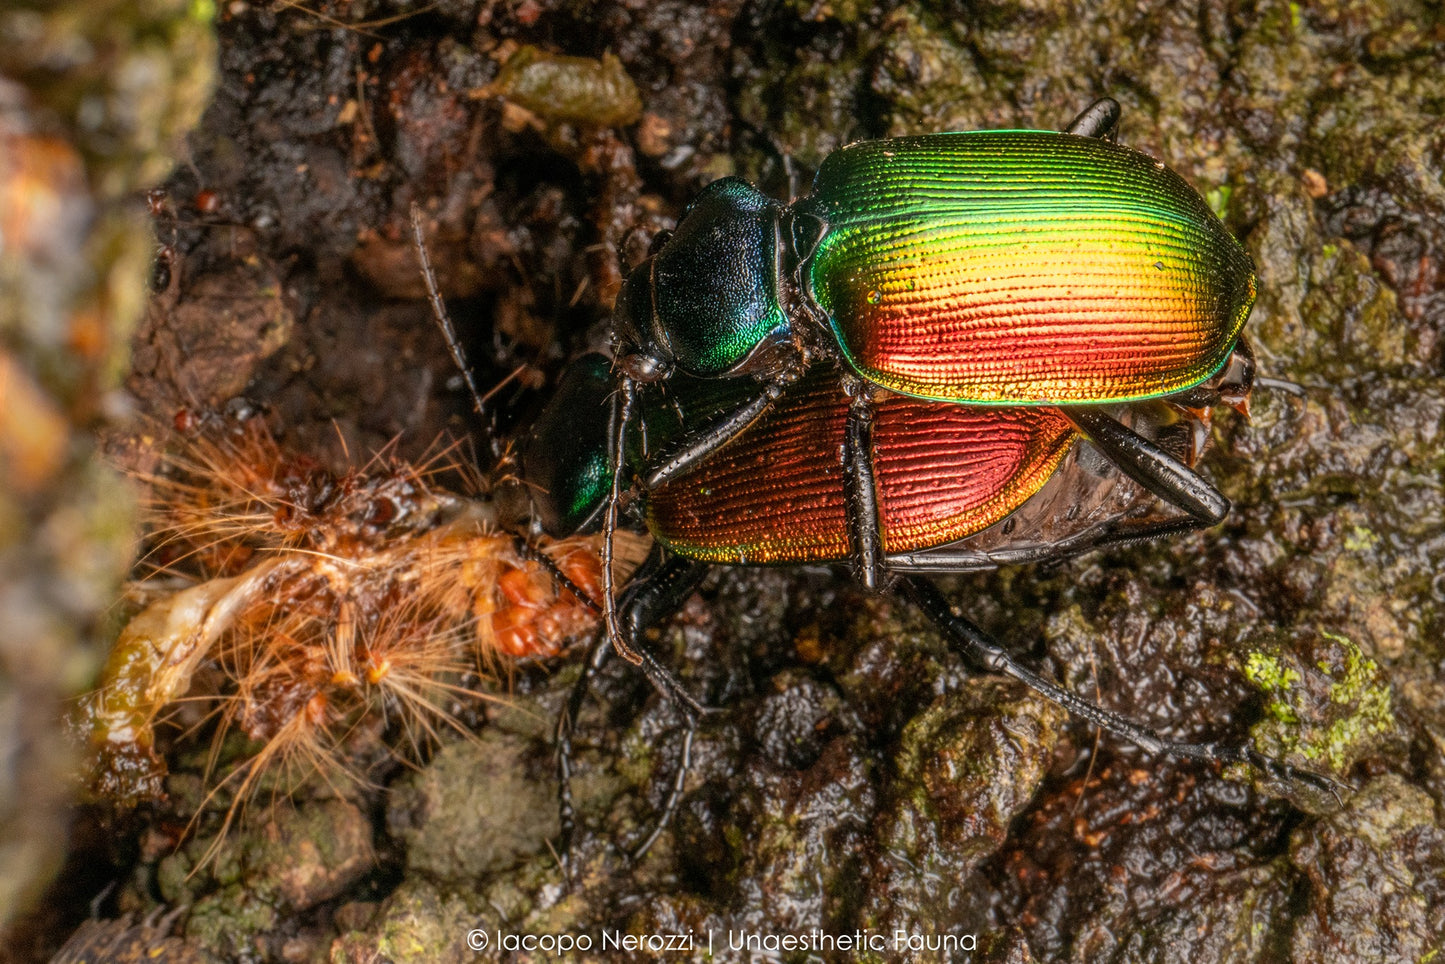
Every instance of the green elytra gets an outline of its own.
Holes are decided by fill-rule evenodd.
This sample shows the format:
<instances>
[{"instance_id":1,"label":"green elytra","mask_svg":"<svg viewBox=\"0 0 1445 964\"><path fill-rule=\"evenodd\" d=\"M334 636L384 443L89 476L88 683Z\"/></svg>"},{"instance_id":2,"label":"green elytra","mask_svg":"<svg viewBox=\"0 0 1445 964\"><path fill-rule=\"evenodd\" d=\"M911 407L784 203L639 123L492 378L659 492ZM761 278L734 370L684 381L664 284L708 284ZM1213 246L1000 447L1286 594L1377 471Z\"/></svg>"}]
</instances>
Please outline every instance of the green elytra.
<instances>
[{"instance_id":1,"label":"green elytra","mask_svg":"<svg viewBox=\"0 0 1445 964\"><path fill-rule=\"evenodd\" d=\"M1254 302L1253 263L1199 195L1171 170L1143 154L1096 138L1041 131L980 131L862 142L828 156L818 173L813 194L795 207L828 226L802 269L806 291L826 317L846 360L864 379L914 397L979 404L1095 404L1147 399L1188 389L1214 374L1226 360Z\"/></svg>"},{"instance_id":2,"label":"green elytra","mask_svg":"<svg viewBox=\"0 0 1445 964\"><path fill-rule=\"evenodd\" d=\"M860 142L833 153L821 165L810 195L784 207L736 177L713 182L691 204L674 234L628 277L617 307L619 355L655 355L671 369L707 378L768 370L770 355L760 349L796 338L801 325L821 323L842 359L868 382L917 397L974 404L1099 404L1151 398L1187 389L1215 374L1227 358L1255 298L1255 280L1249 256L1184 179L1146 155L1094 137L1043 131L978 131Z\"/></svg>"}]
</instances>

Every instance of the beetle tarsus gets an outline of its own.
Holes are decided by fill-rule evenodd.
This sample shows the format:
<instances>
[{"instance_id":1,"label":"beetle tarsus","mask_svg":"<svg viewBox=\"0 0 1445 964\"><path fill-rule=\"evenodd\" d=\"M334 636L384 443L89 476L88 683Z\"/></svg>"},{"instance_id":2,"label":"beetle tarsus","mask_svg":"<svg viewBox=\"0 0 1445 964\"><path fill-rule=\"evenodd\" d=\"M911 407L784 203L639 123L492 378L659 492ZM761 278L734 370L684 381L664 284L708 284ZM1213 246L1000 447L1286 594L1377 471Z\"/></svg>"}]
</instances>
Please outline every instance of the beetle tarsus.
<instances>
[{"instance_id":1,"label":"beetle tarsus","mask_svg":"<svg viewBox=\"0 0 1445 964\"><path fill-rule=\"evenodd\" d=\"M1096 549L1133 546L1198 530L1207 526L1205 521L1191 515L1155 522L1135 523L1130 525L1112 524L1090 544L1073 553L1051 561L1063 561L1072 556Z\"/></svg>"},{"instance_id":2,"label":"beetle tarsus","mask_svg":"<svg viewBox=\"0 0 1445 964\"><path fill-rule=\"evenodd\" d=\"M575 837L576 815L572 792L572 739L583 704L590 689L592 680L613 652L606 634L599 633L589 648L580 674L558 715L554 736L557 758L559 833L558 855L565 875L570 877L572 845Z\"/></svg>"},{"instance_id":3,"label":"beetle tarsus","mask_svg":"<svg viewBox=\"0 0 1445 964\"><path fill-rule=\"evenodd\" d=\"M1236 761L1246 763L1282 782L1302 782L1317 790L1329 793L1337 805L1342 807L1344 802L1341 791L1352 792L1357 788L1350 784L1313 771L1296 767L1268 757L1250 748L1223 747L1224 750L1235 749L1242 749L1246 758Z\"/></svg>"},{"instance_id":4,"label":"beetle tarsus","mask_svg":"<svg viewBox=\"0 0 1445 964\"><path fill-rule=\"evenodd\" d=\"M670 822L679 804L685 789L686 778L691 768L691 752L699 721L696 716L686 715L687 727L684 734L677 772L667 800L664 805L647 837L629 853L629 860L634 863L640 861L650 849Z\"/></svg>"}]
</instances>

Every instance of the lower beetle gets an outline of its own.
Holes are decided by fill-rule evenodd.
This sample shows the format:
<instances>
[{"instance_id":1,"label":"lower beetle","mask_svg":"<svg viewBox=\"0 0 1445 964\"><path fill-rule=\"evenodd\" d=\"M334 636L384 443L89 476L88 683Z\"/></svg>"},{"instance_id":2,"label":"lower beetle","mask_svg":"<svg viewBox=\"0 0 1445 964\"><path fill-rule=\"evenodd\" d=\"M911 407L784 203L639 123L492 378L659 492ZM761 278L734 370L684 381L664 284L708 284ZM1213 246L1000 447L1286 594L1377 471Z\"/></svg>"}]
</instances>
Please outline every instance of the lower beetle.
<instances>
[{"instance_id":1,"label":"lower beetle","mask_svg":"<svg viewBox=\"0 0 1445 964\"><path fill-rule=\"evenodd\" d=\"M874 501L888 581L886 587L917 605L972 665L1013 677L1082 718L1146 748L1210 761L1247 763L1281 779L1295 778L1332 792L1331 780L1268 758L1246 746L1172 741L1059 687L1018 663L997 641L953 610L925 573L966 571L1066 558L1097 547L1163 535L1196 526L1190 515L1159 516L1147 490L1114 483L1110 448L1086 439L1060 408L961 406L888 393L875 400L871 425L871 493L851 491L846 467L852 399L838 389L838 373L821 367L804 377L780 404L711 456L645 495L640 515L659 546L619 599L618 628L656 687L681 707L689 721L687 748L701 709L645 649L642 630L675 610L700 581L709 564L840 564L851 560L851 506L861 498ZM607 358L593 354L573 364L552 404L541 415L524 450L524 474L542 498L541 518L559 530L595 521L608 497L614 454L602 421L615 422L613 386ZM1210 408L1221 401L1244 409L1253 380L1252 357L1242 341L1224 371L1185 393L1124 406L1105 418L1186 472L1202 451ZM745 387L712 380L674 379L666 391L644 391L637 399L642 439L621 454L634 467L733 404ZM568 779L571 731L591 676L611 652L606 632L596 643L557 727L565 845L573 827ZM663 821L681 793L681 772Z\"/></svg>"}]
</instances>

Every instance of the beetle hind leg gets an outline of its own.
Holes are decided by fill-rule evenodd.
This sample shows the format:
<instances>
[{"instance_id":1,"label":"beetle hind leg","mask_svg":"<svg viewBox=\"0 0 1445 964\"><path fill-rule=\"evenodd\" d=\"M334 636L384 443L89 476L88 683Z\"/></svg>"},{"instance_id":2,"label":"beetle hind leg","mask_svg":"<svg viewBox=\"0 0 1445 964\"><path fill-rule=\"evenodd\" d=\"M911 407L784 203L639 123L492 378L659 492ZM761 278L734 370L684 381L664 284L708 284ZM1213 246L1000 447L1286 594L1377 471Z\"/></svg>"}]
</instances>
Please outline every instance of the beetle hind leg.
<instances>
[{"instance_id":1,"label":"beetle hind leg","mask_svg":"<svg viewBox=\"0 0 1445 964\"><path fill-rule=\"evenodd\" d=\"M1125 474L1154 495L1188 514L1202 527L1217 525L1225 519L1231 504L1216 488L1195 471L1156 444L1124 425L1101 409L1090 406L1070 406L1058 409L1085 437L1097 447Z\"/></svg>"},{"instance_id":2,"label":"beetle hind leg","mask_svg":"<svg viewBox=\"0 0 1445 964\"><path fill-rule=\"evenodd\" d=\"M851 546L850 556L855 575L866 589L874 592L881 587L883 552L879 505L874 469L874 453L872 441L873 405L869 387L860 380L850 380L851 401L847 417L843 450L842 454L847 515Z\"/></svg>"},{"instance_id":3,"label":"beetle hind leg","mask_svg":"<svg viewBox=\"0 0 1445 964\"><path fill-rule=\"evenodd\" d=\"M1325 775L1295 767L1264 755L1246 745L1207 742L1195 743L1165 739L1152 729L1099 706L1038 675L1015 661L999 643L969 620L954 613L940 591L928 580L915 576L900 576L898 585L901 592L922 610L944 633L952 648L970 662L1020 681L1041 695L1082 719L1155 753L1165 753L1213 763L1243 763L1251 766L1275 779L1288 782L1296 781L1339 798L1339 790L1347 788Z\"/></svg>"},{"instance_id":4,"label":"beetle hind leg","mask_svg":"<svg viewBox=\"0 0 1445 964\"><path fill-rule=\"evenodd\" d=\"M1118 102L1112 98L1104 97L1095 101L1083 110L1065 129L1066 133L1116 142L1121 114L1121 108Z\"/></svg>"}]
</instances>

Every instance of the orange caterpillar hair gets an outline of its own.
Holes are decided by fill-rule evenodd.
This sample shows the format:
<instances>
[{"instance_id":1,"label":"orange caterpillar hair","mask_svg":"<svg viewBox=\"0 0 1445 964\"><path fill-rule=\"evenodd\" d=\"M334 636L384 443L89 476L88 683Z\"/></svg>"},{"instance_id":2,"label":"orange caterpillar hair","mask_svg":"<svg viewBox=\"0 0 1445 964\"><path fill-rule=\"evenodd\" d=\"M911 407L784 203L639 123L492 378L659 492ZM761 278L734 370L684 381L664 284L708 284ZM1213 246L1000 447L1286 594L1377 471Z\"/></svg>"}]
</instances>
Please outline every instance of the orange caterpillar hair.
<instances>
[{"instance_id":1,"label":"orange caterpillar hair","mask_svg":"<svg viewBox=\"0 0 1445 964\"><path fill-rule=\"evenodd\" d=\"M459 697L489 699L475 685L504 658L554 656L569 640L593 628L601 582L599 537L523 541L500 527L490 499L455 494L440 485L443 477L467 477L452 445L417 467L384 454L341 474L283 451L260 419L252 418L217 429L218 419L200 420L203 430L184 440L144 482L151 543L137 588L149 602L120 633L98 687L81 706L95 762L94 788L109 799L131 802L161 797L167 766L154 749L156 721L190 690L201 666L218 667L224 682L216 699L223 731L236 727L263 746L235 772L241 800L273 763L303 775L340 765L339 740L367 718L388 720L413 745L436 737L439 726L461 727L450 709ZM628 569L647 551L643 540L623 538Z\"/></svg>"}]
</instances>

